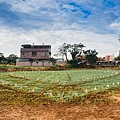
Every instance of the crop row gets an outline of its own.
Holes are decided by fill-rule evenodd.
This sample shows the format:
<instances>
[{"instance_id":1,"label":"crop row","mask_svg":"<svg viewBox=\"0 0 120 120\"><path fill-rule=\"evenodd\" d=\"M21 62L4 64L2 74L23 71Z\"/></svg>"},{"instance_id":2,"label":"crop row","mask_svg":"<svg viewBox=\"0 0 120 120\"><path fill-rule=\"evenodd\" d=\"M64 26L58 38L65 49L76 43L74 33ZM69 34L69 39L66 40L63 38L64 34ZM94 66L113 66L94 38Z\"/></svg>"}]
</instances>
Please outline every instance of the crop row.
<instances>
[{"instance_id":1,"label":"crop row","mask_svg":"<svg viewBox=\"0 0 120 120\"><path fill-rule=\"evenodd\" d=\"M119 71L111 70L70 70L66 71L22 71L9 73L9 72L4 73L0 73L0 79L1 85L8 88L8 90L19 91L35 94L40 96L43 97L57 101L65 100L69 100L81 97L91 93L109 90L110 89L118 88L120 85L120 75Z\"/></svg>"}]
</instances>

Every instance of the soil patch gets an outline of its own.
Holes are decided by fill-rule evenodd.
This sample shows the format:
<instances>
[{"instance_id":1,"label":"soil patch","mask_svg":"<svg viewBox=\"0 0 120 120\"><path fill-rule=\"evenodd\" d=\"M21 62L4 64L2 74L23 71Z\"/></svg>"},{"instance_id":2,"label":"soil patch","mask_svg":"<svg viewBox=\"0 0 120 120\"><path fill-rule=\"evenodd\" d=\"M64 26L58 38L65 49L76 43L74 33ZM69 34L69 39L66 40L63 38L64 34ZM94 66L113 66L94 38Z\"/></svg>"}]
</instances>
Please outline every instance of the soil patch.
<instances>
[{"instance_id":1,"label":"soil patch","mask_svg":"<svg viewBox=\"0 0 120 120\"><path fill-rule=\"evenodd\" d=\"M37 106L25 105L9 105L1 104L0 107L0 120L120 120L120 102L116 101L112 103L107 105L108 104L100 105L90 105L72 104L67 105L65 104L60 104L42 105Z\"/></svg>"}]
</instances>

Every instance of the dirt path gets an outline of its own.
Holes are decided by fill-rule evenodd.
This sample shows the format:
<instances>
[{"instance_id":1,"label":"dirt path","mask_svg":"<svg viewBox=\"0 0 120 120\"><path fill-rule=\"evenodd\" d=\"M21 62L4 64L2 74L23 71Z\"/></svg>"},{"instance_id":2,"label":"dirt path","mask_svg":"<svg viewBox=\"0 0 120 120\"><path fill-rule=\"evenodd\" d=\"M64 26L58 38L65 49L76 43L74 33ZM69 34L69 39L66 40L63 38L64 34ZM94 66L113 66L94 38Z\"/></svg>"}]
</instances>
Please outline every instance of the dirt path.
<instances>
[{"instance_id":1,"label":"dirt path","mask_svg":"<svg viewBox=\"0 0 120 120\"><path fill-rule=\"evenodd\" d=\"M65 105L43 105L35 107L26 105L5 105L1 104L0 107L0 120L120 120L120 102L117 101L113 103L108 105L81 105L77 104Z\"/></svg>"}]
</instances>

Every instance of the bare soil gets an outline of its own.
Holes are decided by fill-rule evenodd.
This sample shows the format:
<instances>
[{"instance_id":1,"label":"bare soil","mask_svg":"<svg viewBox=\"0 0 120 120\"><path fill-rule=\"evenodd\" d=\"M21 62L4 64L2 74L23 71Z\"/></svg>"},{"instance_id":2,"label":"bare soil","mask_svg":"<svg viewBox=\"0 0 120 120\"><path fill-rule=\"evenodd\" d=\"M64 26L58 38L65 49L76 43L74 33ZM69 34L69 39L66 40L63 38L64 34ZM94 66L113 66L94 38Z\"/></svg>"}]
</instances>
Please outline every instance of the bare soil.
<instances>
[{"instance_id":1,"label":"bare soil","mask_svg":"<svg viewBox=\"0 0 120 120\"><path fill-rule=\"evenodd\" d=\"M29 105L8 105L1 103L0 106L0 120L120 120L120 95L118 95L110 97L115 101L109 104L98 104L100 105L89 104L85 105L77 104L73 103L75 104L52 104L35 106Z\"/></svg>"}]
</instances>

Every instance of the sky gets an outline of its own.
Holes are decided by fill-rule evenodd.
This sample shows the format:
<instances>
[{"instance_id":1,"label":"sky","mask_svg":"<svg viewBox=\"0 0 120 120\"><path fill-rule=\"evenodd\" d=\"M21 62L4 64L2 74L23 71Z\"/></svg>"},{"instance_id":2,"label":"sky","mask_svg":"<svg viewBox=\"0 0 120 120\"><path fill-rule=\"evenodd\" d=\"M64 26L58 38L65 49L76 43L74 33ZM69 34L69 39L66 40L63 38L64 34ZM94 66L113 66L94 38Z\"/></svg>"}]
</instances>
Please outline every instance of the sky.
<instances>
[{"instance_id":1,"label":"sky","mask_svg":"<svg viewBox=\"0 0 120 120\"><path fill-rule=\"evenodd\" d=\"M51 45L52 56L57 53L59 46L64 43L75 44L81 43L85 46L84 50L94 50L94 49L98 52L98 56L103 57L106 55L113 55L118 56L120 48L120 44L118 40L120 33L120 0L0 0L0 52L4 54L7 58L10 54L16 54L19 58L20 54L20 49L22 44L29 44L42 45L43 43L46 45Z\"/></svg>"}]
</instances>

